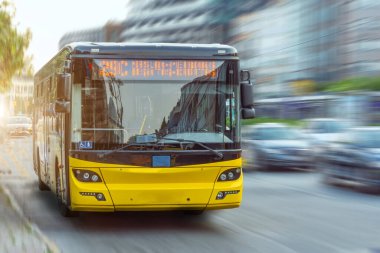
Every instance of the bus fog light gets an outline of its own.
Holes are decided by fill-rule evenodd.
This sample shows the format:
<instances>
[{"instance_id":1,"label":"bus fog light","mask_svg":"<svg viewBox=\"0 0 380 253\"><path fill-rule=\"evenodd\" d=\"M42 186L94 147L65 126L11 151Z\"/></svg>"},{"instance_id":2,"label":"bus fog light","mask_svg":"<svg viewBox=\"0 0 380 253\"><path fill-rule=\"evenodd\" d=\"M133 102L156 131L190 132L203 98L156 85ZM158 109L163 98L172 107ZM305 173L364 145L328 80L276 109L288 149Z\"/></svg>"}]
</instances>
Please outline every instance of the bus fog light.
<instances>
[{"instance_id":1,"label":"bus fog light","mask_svg":"<svg viewBox=\"0 0 380 253\"><path fill-rule=\"evenodd\" d=\"M105 201L105 198L103 194L101 193L97 193L96 196L97 200L100 201Z\"/></svg>"},{"instance_id":2,"label":"bus fog light","mask_svg":"<svg viewBox=\"0 0 380 253\"><path fill-rule=\"evenodd\" d=\"M105 197L102 193L90 192L80 192L80 195L88 197L94 197L99 201L106 201Z\"/></svg>"},{"instance_id":3,"label":"bus fog light","mask_svg":"<svg viewBox=\"0 0 380 253\"><path fill-rule=\"evenodd\" d=\"M217 193L216 199L223 199L225 195L224 192L218 192L218 195Z\"/></svg>"},{"instance_id":4,"label":"bus fog light","mask_svg":"<svg viewBox=\"0 0 380 253\"><path fill-rule=\"evenodd\" d=\"M227 195L230 195L239 194L240 190L232 190L228 191L222 191L218 192L217 196L216 197L217 201L218 200L224 199Z\"/></svg>"},{"instance_id":5,"label":"bus fog light","mask_svg":"<svg viewBox=\"0 0 380 253\"><path fill-rule=\"evenodd\" d=\"M99 177L98 176L94 174L93 176L92 174L91 180L94 182L98 181Z\"/></svg>"}]
</instances>

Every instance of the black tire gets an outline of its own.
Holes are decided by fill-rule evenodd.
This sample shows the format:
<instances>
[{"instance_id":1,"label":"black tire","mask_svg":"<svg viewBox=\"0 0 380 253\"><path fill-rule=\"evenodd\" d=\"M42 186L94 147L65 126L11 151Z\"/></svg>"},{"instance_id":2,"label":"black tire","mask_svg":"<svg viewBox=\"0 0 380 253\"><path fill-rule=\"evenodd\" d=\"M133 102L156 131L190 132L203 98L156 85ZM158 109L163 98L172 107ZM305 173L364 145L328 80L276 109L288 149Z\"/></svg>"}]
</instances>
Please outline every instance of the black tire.
<instances>
[{"instance_id":1,"label":"black tire","mask_svg":"<svg viewBox=\"0 0 380 253\"><path fill-rule=\"evenodd\" d=\"M56 194L58 207L60 214L64 217L75 217L79 215L79 213L71 210L69 208L66 204L62 202L62 198L61 194L62 194L61 190L60 177L57 160L56 162L55 170L56 178Z\"/></svg>"},{"instance_id":2,"label":"black tire","mask_svg":"<svg viewBox=\"0 0 380 253\"><path fill-rule=\"evenodd\" d=\"M48 191L50 190L49 186L44 183L41 179L41 175L40 162L39 154L37 154L37 165L38 187L40 191Z\"/></svg>"}]
</instances>

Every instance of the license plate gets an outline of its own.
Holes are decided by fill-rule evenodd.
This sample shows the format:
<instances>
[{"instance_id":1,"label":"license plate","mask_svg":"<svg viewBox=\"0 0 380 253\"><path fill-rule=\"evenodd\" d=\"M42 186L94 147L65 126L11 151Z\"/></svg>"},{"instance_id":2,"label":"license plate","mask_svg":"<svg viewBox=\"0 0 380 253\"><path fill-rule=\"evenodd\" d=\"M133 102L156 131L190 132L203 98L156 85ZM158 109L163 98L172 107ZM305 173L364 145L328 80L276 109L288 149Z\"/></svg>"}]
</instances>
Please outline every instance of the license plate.
<instances>
[{"instance_id":1,"label":"license plate","mask_svg":"<svg viewBox=\"0 0 380 253\"><path fill-rule=\"evenodd\" d=\"M170 156L152 156L152 167L170 167Z\"/></svg>"}]
</instances>

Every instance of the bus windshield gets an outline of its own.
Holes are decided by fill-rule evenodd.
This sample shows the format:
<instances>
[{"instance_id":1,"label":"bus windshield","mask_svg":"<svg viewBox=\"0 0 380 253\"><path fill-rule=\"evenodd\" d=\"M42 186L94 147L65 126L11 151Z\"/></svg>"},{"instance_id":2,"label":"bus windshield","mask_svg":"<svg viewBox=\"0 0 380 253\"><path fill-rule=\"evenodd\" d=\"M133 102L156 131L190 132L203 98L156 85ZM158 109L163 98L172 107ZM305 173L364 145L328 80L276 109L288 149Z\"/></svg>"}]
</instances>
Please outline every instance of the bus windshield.
<instances>
[{"instance_id":1,"label":"bus windshield","mask_svg":"<svg viewBox=\"0 0 380 253\"><path fill-rule=\"evenodd\" d=\"M84 78L74 81L73 87L72 140L75 148L103 150L120 148L125 145L132 148L137 148L133 144L143 144L138 149L150 150L158 146L147 144L159 142L163 140L178 139L204 143L213 148L236 148L239 141L237 111L238 105L236 100L238 95L237 70L236 62L232 61L212 60L175 60L87 59L81 59L82 66L79 71ZM204 149L198 145L190 145L192 149Z\"/></svg>"}]
</instances>

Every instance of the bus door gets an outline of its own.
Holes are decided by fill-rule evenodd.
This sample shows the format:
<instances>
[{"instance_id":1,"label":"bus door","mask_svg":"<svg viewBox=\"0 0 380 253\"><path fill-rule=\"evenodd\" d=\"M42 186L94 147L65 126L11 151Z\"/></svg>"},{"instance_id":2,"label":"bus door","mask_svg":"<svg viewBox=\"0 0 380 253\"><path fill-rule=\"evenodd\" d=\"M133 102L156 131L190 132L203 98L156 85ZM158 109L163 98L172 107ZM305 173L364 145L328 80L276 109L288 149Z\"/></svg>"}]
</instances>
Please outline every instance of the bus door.
<instances>
[{"instance_id":1,"label":"bus door","mask_svg":"<svg viewBox=\"0 0 380 253\"><path fill-rule=\"evenodd\" d=\"M61 188L62 191L64 191L66 187L66 179L67 181L66 174L66 167L67 169L66 159L67 153L66 155L66 150L68 150L66 147L67 142L66 141L66 131L68 119L69 118L67 114L62 113L58 113L55 118L56 122L56 132L55 137L56 135L57 155L56 153L58 160L58 170ZM64 203L67 203L66 194L62 194Z\"/></svg>"},{"instance_id":2,"label":"bus door","mask_svg":"<svg viewBox=\"0 0 380 253\"><path fill-rule=\"evenodd\" d=\"M43 120L42 133L43 139L42 148L41 146L42 152L42 156L40 157L41 161L41 177L42 181L46 183L49 187L50 185L48 175L48 147L49 149L48 142L48 112L49 108L48 89L50 83L50 79L49 81L45 81L43 87L43 116L42 114Z\"/></svg>"}]
</instances>

